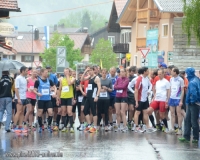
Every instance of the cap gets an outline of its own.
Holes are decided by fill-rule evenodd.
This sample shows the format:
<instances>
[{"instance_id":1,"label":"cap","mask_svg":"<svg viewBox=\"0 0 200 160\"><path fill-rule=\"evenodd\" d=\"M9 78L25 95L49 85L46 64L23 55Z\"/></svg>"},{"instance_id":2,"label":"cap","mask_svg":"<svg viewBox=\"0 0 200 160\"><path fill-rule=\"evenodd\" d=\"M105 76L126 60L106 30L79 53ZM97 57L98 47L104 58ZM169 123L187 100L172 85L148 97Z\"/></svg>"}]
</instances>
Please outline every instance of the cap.
<instances>
[{"instance_id":1,"label":"cap","mask_svg":"<svg viewBox=\"0 0 200 160\"><path fill-rule=\"evenodd\" d=\"M161 62L159 66L159 67L166 68L167 68L167 65L163 62Z\"/></svg>"},{"instance_id":2,"label":"cap","mask_svg":"<svg viewBox=\"0 0 200 160\"><path fill-rule=\"evenodd\" d=\"M51 69L51 66L46 66L46 69Z\"/></svg>"}]
</instances>

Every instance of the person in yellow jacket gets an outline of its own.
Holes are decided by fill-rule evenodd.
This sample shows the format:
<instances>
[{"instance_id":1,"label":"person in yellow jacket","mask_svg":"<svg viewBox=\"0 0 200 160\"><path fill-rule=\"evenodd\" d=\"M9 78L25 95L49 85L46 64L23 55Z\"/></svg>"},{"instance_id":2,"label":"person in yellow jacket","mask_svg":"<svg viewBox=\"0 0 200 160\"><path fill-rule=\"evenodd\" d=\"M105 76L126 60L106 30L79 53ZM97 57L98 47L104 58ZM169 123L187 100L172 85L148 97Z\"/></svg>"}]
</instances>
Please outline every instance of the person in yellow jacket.
<instances>
[{"instance_id":1,"label":"person in yellow jacket","mask_svg":"<svg viewBox=\"0 0 200 160\"><path fill-rule=\"evenodd\" d=\"M62 121L64 124L64 128L62 130L63 132L67 132L67 126L68 120L70 123L70 132L73 133L74 131L73 124L73 120L72 105L74 96L73 89L73 85L75 81L75 77L74 79L71 75L71 70L69 68L65 68L67 69L64 69L64 73L65 77L62 79L60 81L59 91L58 92L57 103L61 102L62 116Z\"/></svg>"}]
</instances>

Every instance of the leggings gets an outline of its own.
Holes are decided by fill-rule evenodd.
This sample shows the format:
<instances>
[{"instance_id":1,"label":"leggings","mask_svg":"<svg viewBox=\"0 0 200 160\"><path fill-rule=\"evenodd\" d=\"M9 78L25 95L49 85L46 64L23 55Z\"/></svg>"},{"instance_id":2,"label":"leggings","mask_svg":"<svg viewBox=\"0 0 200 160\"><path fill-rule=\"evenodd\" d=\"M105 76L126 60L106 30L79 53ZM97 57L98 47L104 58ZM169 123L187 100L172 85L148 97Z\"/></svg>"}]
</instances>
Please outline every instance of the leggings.
<instances>
[{"instance_id":1,"label":"leggings","mask_svg":"<svg viewBox=\"0 0 200 160\"><path fill-rule=\"evenodd\" d=\"M87 98L85 102L84 111L84 115L86 116L90 114L90 109L91 111L93 116L94 116L98 115L96 113L96 107L97 103L95 101L94 103L94 98Z\"/></svg>"},{"instance_id":2,"label":"leggings","mask_svg":"<svg viewBox=\"0 0 200 160\"><path fill-rule=\"evenodd\" d=\"M108 114L108 109L110 104L110 100L108 99L99 99L97 103L97 110L98 116L97 125L100 126L100 122L102 118L101 114L105 114L105 125L108 126L108 119L109 121Z\"/></svg>"}]
</instances>

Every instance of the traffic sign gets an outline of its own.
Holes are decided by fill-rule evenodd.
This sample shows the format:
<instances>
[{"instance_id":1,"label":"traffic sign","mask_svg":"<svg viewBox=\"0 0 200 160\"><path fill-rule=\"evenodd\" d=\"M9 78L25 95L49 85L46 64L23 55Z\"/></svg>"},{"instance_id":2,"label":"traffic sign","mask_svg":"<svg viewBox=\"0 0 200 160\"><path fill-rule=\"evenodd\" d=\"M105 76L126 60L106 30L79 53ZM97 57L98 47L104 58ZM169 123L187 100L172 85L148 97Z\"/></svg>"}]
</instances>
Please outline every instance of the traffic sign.
<instances>
[{"instance_id":1,"label":"traffic sign","mask_svg":"<svg viewBox=\"0 0 200 160\"><path fill-rule=\"evenodd\" d=\"M57 47L57 51L56 55L57 53L56 62L56 69L57 73L62 73L66 67L67 64L66 59L66 47L64 46L61 46Z\"/></svg>"},{"instance_id":2,"label":"traffic sign","mask_svg":"<svg viewBox=\"0 0 200 160\"><path fill-rule=\"evenodd\" d=\"M65 57L61 57L59 58L58 56L57 61L57 67L65 67L66 63L66 61Z\"/></svg>"},{"instance_id":3,"label":"traffic sign","mask_svg":"<svg viewBox=\"0 0 200 160\"><path fill-rule=\"evenodd\" d=\"M142 58L141 61L141 66L144 67L148 67L148 59Z\"/></svg>"},{"instance_id":4,"label":"traffic sign","mask_svg":"<svg viewBox=\"0 0 200 160\"><path fill-rule=\"evenodd\" d=\"M150 48L141 48L140 50L144 58L146 57L150 50Z\"/></svg>"}]
</instances>

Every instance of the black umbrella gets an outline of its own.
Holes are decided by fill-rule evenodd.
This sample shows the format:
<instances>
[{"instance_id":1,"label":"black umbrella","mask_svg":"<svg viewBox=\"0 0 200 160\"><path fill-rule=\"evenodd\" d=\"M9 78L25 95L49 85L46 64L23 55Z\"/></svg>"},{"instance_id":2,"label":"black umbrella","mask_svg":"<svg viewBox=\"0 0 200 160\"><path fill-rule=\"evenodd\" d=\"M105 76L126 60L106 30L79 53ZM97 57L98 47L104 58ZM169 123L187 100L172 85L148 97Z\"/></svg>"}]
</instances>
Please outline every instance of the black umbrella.
<instances>
[{"instance_id":1,"label":"black umbrella","mask_svg":"<svg viewBox=\"0 0 200 160\"><path fill-rule=\"evenodd\" d=\"M14 60L2 60L4 61L0 61L0 70L3 71L8 71L14 69L18 70L23 66L24 66L22 63Z\"/></svg>"}]
</instances>

